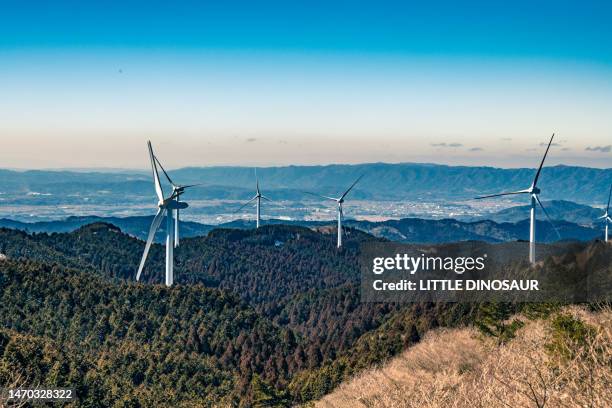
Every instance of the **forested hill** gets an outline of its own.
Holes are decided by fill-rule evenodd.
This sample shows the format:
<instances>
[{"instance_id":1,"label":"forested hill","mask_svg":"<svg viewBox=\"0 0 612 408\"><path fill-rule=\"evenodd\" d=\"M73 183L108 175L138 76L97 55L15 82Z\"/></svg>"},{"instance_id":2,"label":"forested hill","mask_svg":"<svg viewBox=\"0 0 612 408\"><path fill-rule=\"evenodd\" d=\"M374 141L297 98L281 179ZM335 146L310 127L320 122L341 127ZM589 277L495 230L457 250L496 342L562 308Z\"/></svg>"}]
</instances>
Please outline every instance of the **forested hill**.
<instances>
[{"instance_id":1,"label":"forested hill","mask_svg":"<svg viewBox=\"0 0 612 408\"><path fill-rule=\"evenodd\" d=\"M31 222L23 222L5 218L0 218L0 227L15 229L31 233L36 233L43 232L50 233L71 232L90 224L101 223L111 224L119 228L125 233L139 238L144 240L148 237L148 232L154 216L105 217L95 216L71 216L64 219L58 220ZM181 219L180 224L182 237L202 236L207 234L215 226L182 220ZM163 242L165 238L165 233L166 223L162 223L156 234L156 242Z\"/></svg>"},{"instance_id":2,"label":"forested hill","mask_svg":"<svg viewBox=\"0 0 612 408\"><path fill-rule=\"evenodd\" d=\"M376 307L364 315L357 291L359 275L357 260L358 243L375 238L359 231L347 229L344 247L340 251L336 248L335 233L332 229L320 233L307 228L277 225L253 230L219 229L204 237L184 239L175 251L175 277L177 283L202 283L208 287L230 291L275 322L282 324L290 323L301 331L315 333L319 342L333 355L337 350L346 348L368 328L376 326ZM49 263L60 263L114 279L133 281L144 246L143 242L124 234L117 228L108 224L91 224L70 233L28 235L18 231L0 229L0 252L12 259L23 257ZM141 280L147 283L163 283L164 246L153 244ZM320 307L319 312L324 313L323 308L334 307L333 324L323 319L312 319L308 307ZM341 318L345 321L353 320L354 328L344 334L340 332L346 329L336 319ZM332 303L335 296L342 296L346 300L341 307ZM302 299L300 311L293 306L298 299Z\"/></svg>"},{"instance_id":3,"label":"forested hill","mask_svg":"<svg viewBox=\"0 0 612 408\"><path fill-rule=\"evenodd\" d=\"M525 217L529 212L522 207L518 207L520 211L512 208L498 213L500 219L511 218L509 222L497 222L485 219L471 220L407 218L375 222L347 219L344 225L387 239L402 242L418 242L437 243L470 240L480 240L490 242L499 242L523 239L528 239L529 229ZM153 216L115 217L74 216L62 220L28 223L5 219L0 219L0 227L4 227L29 232L70 232L92 223L105 223L117 226L125 233L142 239L146 239ZM587 241L602 235L601 222L591 225L591 221L595 219L594 214L600 215L600 211L590 207L564 203L550 206L549 211L555 219L554 223L562 239L574 239ZM186 221L181 221L181 234L182 238L208 235L211 230L220 228L245 229L253 229L256 224L252 221L236 220L216 226ZM317 221L265 219L263 225L289 225L315 228L335 225L334 221ZM548 221L537 219L536 238L538 242L551 242L559 240L556 230ZM162 243L165 238L165 223L156 234L156 242ZM563 213L570 218L586 222L581 224L563 220ZM579 208L574 212L570 211L562 212L568 208Z\"/></svg>"},{"instance_id":4,"label":"forested hill","mask_svg":"<svg viewBox=\"0 0 612 408\"><path fill-rule=\"evenodd\" d=\"M465 222L449 219L432 220L416 218L405 218L398 220L389 220L380 222L360 221L349 220L344 224L361 230L376 236L399 242L444 243L471 240L476 240L488 242L506 242L518 240L529 240L529 219L516 222L504 222L500 223L488 220ZM561 240L576 240L589 241L595 238L603 236L603 232L599 229L590 228L565 221L555 221L553 226L548 221L536 220L536 241L549 243Z\"/></svg>"},{"instance_id":5,"label":"forested hill","mask_svg":"<svg viewBox=\"0 0 612 408\"><path fill-rule=\"evenodd\" d=\"M200 285L180 285L170 289L161 286L112 283L97 275L30 261L2 261L0 265L0 383L5 383L10 376L21 375L30 382L76 387L81 406L176 406L179 402L197 404L218 402L224 398L238 400L240 394L250 392L249 379L259 372L262 379L278 386L286 384L296 344L291 331L278 327L259 315L231 294L205 288Z\"/></svg>"},{"instance_id":6,"label":"forested hill","mask_svg":"<svg viewBox=\"0 0 612 408\"><path fill-rule=\"evenodd\" d=\"M108 224L91 224L70 233L32 235L13 230L0 229L0 358L0 383L7 383L20 375L38 384L75 385L85 406L203 406L219 403L248 406L285 406L318 398L347 377L399 353L416 342L432 327L464 325L489 313L476 305L448 304L361 304L359 290L359 243L377 239L358 230L348 229L344 249L336 249L334 229L324 228L318 231L295 226L269 226L254 230L215 229L207 236L183 240L176 252L176 273L178 284L171 288L163 288L163 246L154 244L141 283L134 283L134 275L145 243ZM609 249L601 244L574 243L568 256L544 263L544 268L556 269L561 261L569 269L610 262ZM526 268L525 260L519 260L514 267Z\"/></svg>"},{"instance_id":7,"label":"forested hill","mask_svg":"<svg viewBox=\"0 0 612 408\"><path fill-rule=\"evenodd\" d=\"M227 279L232 275L232 266L266 275L281 268L292 276L305 268L324 274L343 275L334 280L327 276L323 279L333 285L344 282L348 276L354 276L355 254L358 244L363 241L377 239L360 231L349 228L345 230L345 244L342 250L337 251L335 230L322 228L320 233L304 227L294 226L274 225L251 230L227 229L215 229L207 237L186 238L181 240L181 246L175 250L175 273L177 282L205 282L210 286L217 286L220 280ZM133 280L141 258L145 242L123 233L117 226L106 223L97 223L84 226L70 233L32 234L14 230L0 228L0 252L12 258L22 257L89 269L108 277ZM153 244L141 279L145 282L162 282L164 266L164 245ZM301 276L311 281L323 276ZM311 282L304 282L303 288L311 287Z\"/></svg>"},{"instance_id":8,"label":"forested hill","mask_svg":"<svg viewBox=\"0 0 612 408\"><path fill-rule=\"evenodd\" d=\"M338 252L332 230L323 234L299 227L267 227L256 231L216 230L209 237L185 240L177 252L177 274L183 283L169 289L153 282L162 280L162 247L155 244L145 276L150 281L145 284L133 284L133 275L144 243L122 233L116 227L106 224L94 224L66 234L28 234L12 230L0 230L0 252L8 258L0 261L0 378L4 383L21 374L32 380L60 385L77 384L80 397L91 406L110 406L120 401L129 406L152 406L163 401L175 405L196 401L194 405L210 404L224 399L247 406L257 401L273 401L277 404L313 398L327 391L328 387L319 389L308 382L292 382L298 372L304 375L350 351L364 334L378 328L393 315L410 310L396 305L362 305L359 299L356 256L358 242L373 238L357 231L348 230L345 248ZM376 354L355 356L366 367L378 358L395 354L405 344L383 338ZM423 331L429 327L429 313L421 313ZM24 372L14 373L15 361Z\"/></svg>"}]
</instances>

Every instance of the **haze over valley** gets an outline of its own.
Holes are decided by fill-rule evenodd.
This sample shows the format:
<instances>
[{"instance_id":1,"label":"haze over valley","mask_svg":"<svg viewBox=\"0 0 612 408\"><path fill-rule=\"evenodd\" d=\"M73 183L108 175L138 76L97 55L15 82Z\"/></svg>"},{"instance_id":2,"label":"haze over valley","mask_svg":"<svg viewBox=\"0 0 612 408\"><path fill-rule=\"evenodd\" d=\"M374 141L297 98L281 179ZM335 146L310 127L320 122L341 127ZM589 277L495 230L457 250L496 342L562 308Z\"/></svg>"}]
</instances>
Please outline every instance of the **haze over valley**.
<instances>
[{"instance_id":1,"label":"haze over valley","mask_svg":"<svg viewBox=\"0 0 612 408\"><path fill-rule=\"evenodd\" d=\"M262 217L291 221L327 221L335 218L335 207L303 192L332 195L349 186L359 174L365 176L351 193L351 199L345 203L345 216L359 220L380 221L413 217L431 219L453 218L465 221L484 219L500 221L520 221L521 212L508 213L509 208L528 204L524 197L490 200L472 200L476 195L522 187L526 179L533 177L534 169L498 169L482 167L459 167L425 164L377 164L354 165L298 166L261 168L257 170L262 192L273 200L262 206ZM126 217L150 215L154 204L150 171L20 171L0 170L0 217L25 222L60 220L72 216ZM178 168L168 173L183 184L203 183L184 194L190 205L183 219L210 225L222 224L237 219L252 220L254 208L248 207L236 213L242 204L253 196L255 189L255 169L243 167ZM603 206L607 197L606 187L612 183L612 169L558 166L544 168L541 178L546 187L542 201L563 200L593 207ZM574 211L558 211L558 216L569 221L588 224L589 209L584 207L582 218L571 218Z\"/></svg>"}]
</instances>

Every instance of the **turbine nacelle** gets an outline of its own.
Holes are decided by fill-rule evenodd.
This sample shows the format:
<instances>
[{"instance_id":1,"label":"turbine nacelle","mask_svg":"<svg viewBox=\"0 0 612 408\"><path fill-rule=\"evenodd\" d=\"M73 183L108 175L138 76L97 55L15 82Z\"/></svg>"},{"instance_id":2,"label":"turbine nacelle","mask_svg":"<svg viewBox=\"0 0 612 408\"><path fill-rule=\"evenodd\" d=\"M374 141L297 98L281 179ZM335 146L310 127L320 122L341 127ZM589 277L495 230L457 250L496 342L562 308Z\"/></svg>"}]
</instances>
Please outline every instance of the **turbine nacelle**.
<instances>
[{"instance_id":1,"label":"turbine nacelle","mask_svg":"<svg viewBox=\"0 0 612 408\"><path fill-rule=\"evenodd\" d=\"M180 202L173 199L169 199L165 204L165 208L173 210L184 209L188 208L188 204L185 202Z\"/></svg>"},{"instance_id":2,"label":"turbine nacelle","mask_svg":"<svg viewBox=\"0 0 612 408\"><path fill-rule=\"evenodd\" d=\"M149 141L149 146L152 164L156 178L158 179L157 174L156 166L159 165L165 177L172 187L172 193L170 197L162 202L170 200L176 201L178 203L180 200L180 196L184 193L186 189L201 185L201 184L184 185L176 184L172 180L157 157L153 153ZM187 208L185 207L177 207L175 206L171 208L174 212L174 235L173 239L175 248L179 246L180 209ZM161 201L163 198L163 191L161 197L158 192ZM161 185L159 185L159 189L161 192ZM156 189L158 183L156 180Z\"/></svg>"}]
</instances>

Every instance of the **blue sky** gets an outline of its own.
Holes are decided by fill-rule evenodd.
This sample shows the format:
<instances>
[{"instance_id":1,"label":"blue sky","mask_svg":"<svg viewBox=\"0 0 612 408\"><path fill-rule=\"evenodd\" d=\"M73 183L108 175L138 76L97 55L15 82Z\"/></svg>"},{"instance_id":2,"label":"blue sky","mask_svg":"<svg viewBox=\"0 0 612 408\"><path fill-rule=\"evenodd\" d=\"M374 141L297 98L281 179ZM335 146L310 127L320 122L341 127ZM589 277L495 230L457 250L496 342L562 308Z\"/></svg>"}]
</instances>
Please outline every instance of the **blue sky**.
<instances>
[{"instance_id":1,"label":"blue sky","mask_svg":"<svg viewBox=\"0 0 612 408\"><path fill-rule=\"evenodd\" d=\"M5 1L0 24L0 44L5 48L86 47L152 48L191 49L277 50L373 53L377 52L425 55L457 55L578 59L610 64L612 60L612 49L609 43L612 6L608 1L444 1L422 2L396 1L183 1L179 2L159 1Z\"/></svg>"},{"instance_id":2,"label":"blue sky","mask_svg":"<svg viewBox=\"0 0 612 408\"><path fill-rule=\"evenodd\" d=\"M165 150L171 166L225 164L257 165L378 161L417 161L510 166L532 166L541 142L557 130L560 144L552 162L610 167L612 136L612 5L608 2L549 1L481 2L361 2L357 1L261 2L165 2L1 1L0 32L0 136L3 140L0 167L146 167L144 143L148 137Z\"/></svg>"}]
</instances>

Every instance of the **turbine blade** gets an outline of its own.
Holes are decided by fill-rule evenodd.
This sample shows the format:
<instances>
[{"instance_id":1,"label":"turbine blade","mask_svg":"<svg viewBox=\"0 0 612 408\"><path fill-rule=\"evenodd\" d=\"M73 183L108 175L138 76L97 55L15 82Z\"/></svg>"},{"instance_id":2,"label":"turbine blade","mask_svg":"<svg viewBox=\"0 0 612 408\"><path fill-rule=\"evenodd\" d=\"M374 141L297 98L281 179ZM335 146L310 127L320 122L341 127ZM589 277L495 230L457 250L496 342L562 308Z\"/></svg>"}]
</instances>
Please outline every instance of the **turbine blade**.
<instances>
[{"instance_id":1,"label":"turbine blade","mask_svg":"<svg viewBox=\"0 0 612 408\"><path fill-rule=\"evenodd\" d=\"M357 178L357 179L344 193L340 198L341 201L352 189L361 179L363 176L363 174Z\"/></svg>"},{"instance_id":2,"label":"turbine blade","mask_svg":"<svg viewBox=\"0 0 612 408\"><path fill-rule=\"evenodd\" d=\"M606 209L606 213L609 213L610 205L610 200L612 196L612 185L611 183L610 189L608 203Z\"/></svg>"},{"instance_id":3,"label":"turbine blade","mask_svg":"<svg viewBox=\"0 0 612 408\"><path fill-rule=\"evenodd\" d=\"M167 179L169 183L173 186L175 186L174 182L172 180L166 171L157 157L158 156L154 156L157 164L159 165L163 173Z\"/></svg>"},{"instance_id":4,"label":"turbine blade","mask_svg":"<svg viewBox=\"0 0 612 408\"><path fill-rule=\"evenodd\" d=\"M153 220L149 231L148 236L143 254L141 260L137 274L136 279L138 281L140 277L142 271L150 249L153 240L156 232L160 225L163 218L164 208L159 208L157 213Z\"/></svg>"},{"instance_id":5,"label":"turbine blade","mask_svg":"<svg viewBox=\"0 0 612 408\"><path fill-rule=\"evenodd\" d=\"M315 193L303 191L303 193L315 196L321 198L336 201L340 200L339 199L327 196L320 195Z\"/></svg>"},{"instance_id":6,"label":"turbine blade","mask_svg":"<svg viewBox=\"0 0 612 408\"><path fill-rule=\"evenodd\" d=\"M511 192L505 192L496 194L481 196L473 198L475 199L482 199L494 197L504 196L509 195L524 194L529 193L529 190L523 190L519 191Z\"/></svg>"},{"instance_id":7,"label":"turbine blade","mask_svg":"<svg viewBox=\"0 0 612 408\"><path fill-rule=\"evenodd\" d=\"M612 218L608 217L607 216L607 221L612 223Z\"/></svg>"},{"instance_id":8,"label":"turbine blade","mask_svg":"<svg viewBox=\"0 0 612 408\"><path fill-rule=\"evenodd\" d=\"M239 212L249 204L254 201L257 197L258 196L255 196L242 205L240 208L233 212L233 214L237 213Z\"/></svg>"},{"instance_id":9,"label":"turbine blade","mask_svg":"<svg viewBox=\"0 0 612 408\"><path fill-rule=\"evenodd\" d=\"M183 189L192 188L192 187L201 186L205 184L203 183L195 183L197 184L183 185L178 186Z\"/></svg>"},{"instance_id":10,"label":"turbine blade","mask_svg":"<svg viewBox=\"0 0 612 408\"><path fill-rule=\"evenodd\" d=\"M531 187L535 187L539 178L544 162L546 158L551 145L554 137L554 133L553 133L550 140L543 157L539 167L534 178L534 180Z\"/></svg>"},{"instance_id":11,"label":"turbine blade","mask_svg":"<svg viewBox=\"0 0 612 408\"><path fill-rule=\"evenodd\" d=\"M148 141L148 146L152 169L156 193L160 202L164 201L164 196L160 181L158 172L156 164L156 159L154 155L152 146L150 141Z\"/></svg>"},{"instance_id":12,"label":"turbine blade","mask_svg":"<svg viewBox=\"0 0 612 408\"><path fill-rule=\"evenodd\" d=\"M279 201L271 199L263 195L261 195L261 198L267 201L275 204L279 207L284 209L288 209L288 207L287 207L279 202Z\"/></svg>"},{"instance_id":13,"label":"turbine blade","mask_svg":"<svg viewBox=\"0 0 612 408\"><path fill-rule=\"evenodd\" d=\"M184 185L174 186L174 187L179 189L174 191L170 198L171 199L177 198L177 199L183 194L186 189L197 186L203 185L203 183L197 183L199 184L188 185Z\"/></svg>"},{"instance_id":14,"label":"turbine blade","mask_svg":"<svg viewBox=\"0 0 612 408\"><path fill-rule=\"evenodd\" d=\"M536 200L542 209L549 222L555 231L560 240L561 239L562 239L560 234L558 230L554 224L546 209L545 208L537 195L535 195Z\"/></svg>"}]
</instances>

